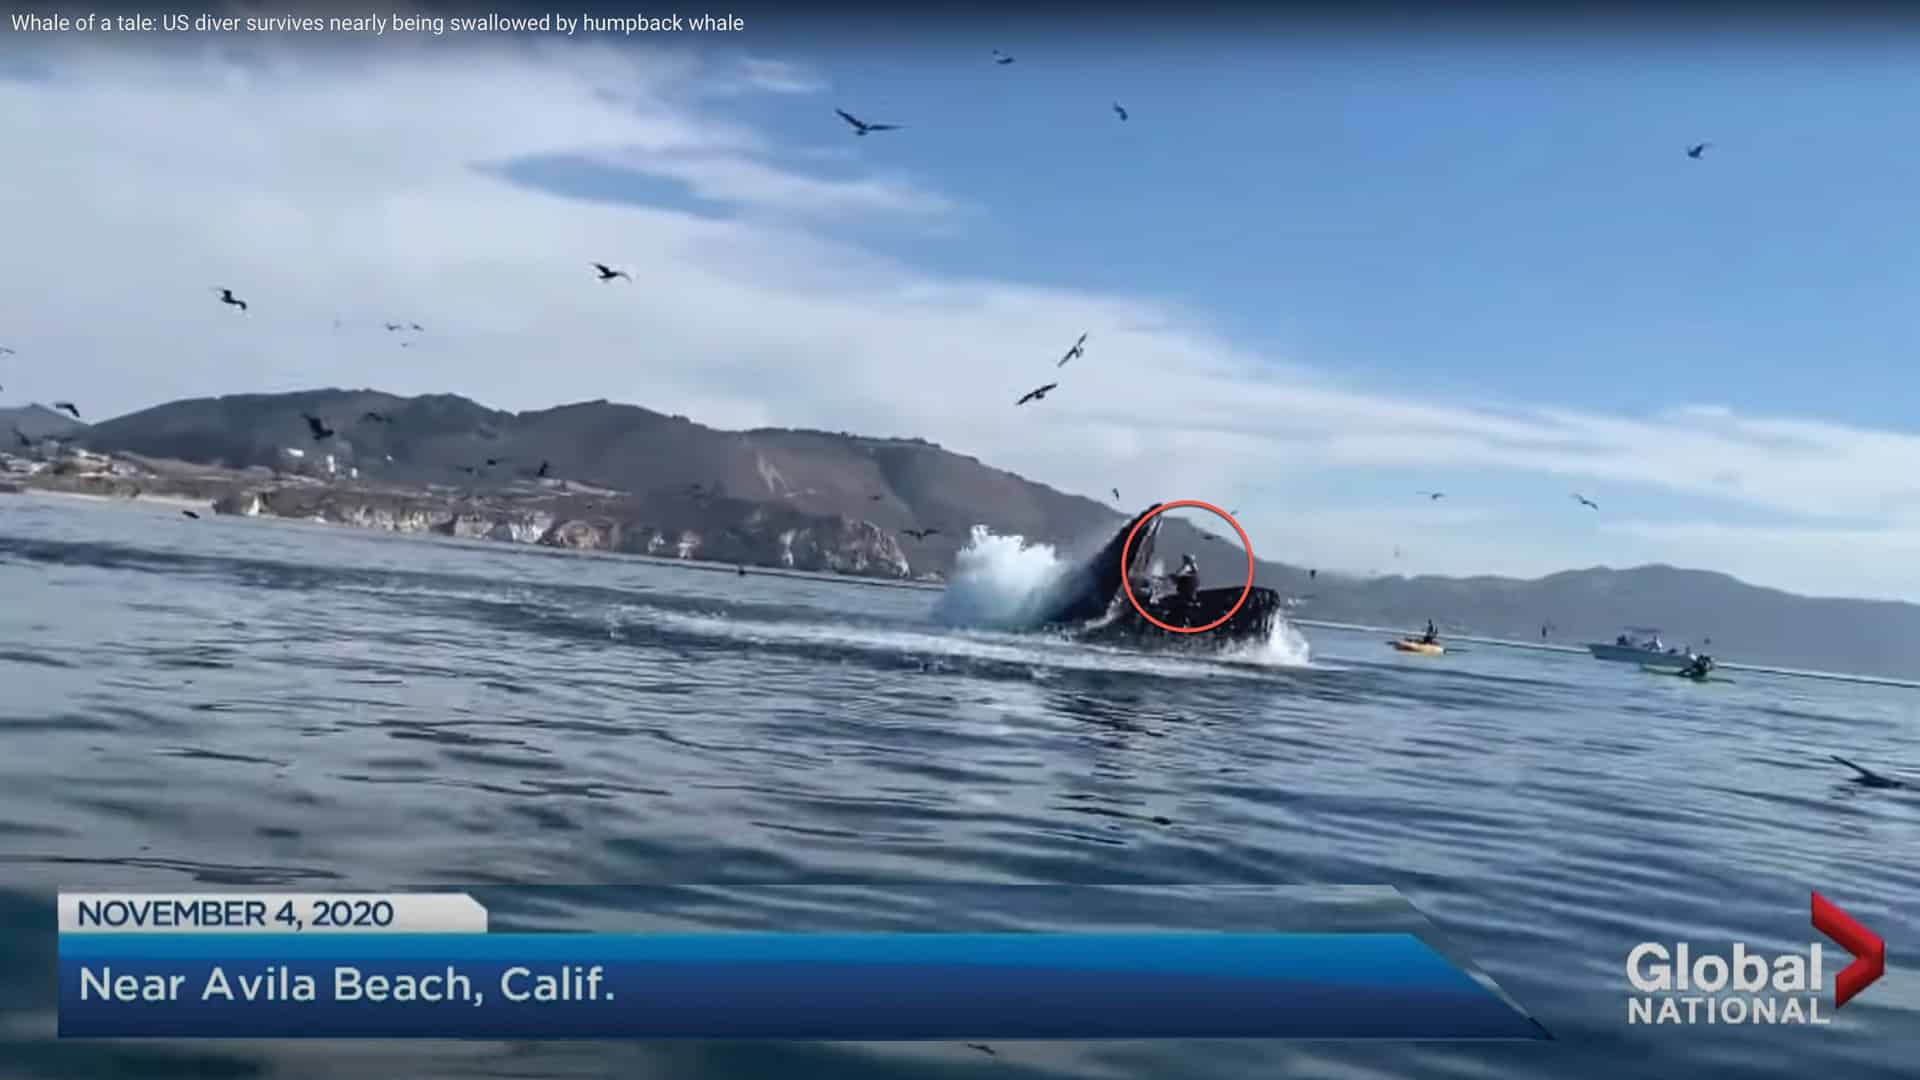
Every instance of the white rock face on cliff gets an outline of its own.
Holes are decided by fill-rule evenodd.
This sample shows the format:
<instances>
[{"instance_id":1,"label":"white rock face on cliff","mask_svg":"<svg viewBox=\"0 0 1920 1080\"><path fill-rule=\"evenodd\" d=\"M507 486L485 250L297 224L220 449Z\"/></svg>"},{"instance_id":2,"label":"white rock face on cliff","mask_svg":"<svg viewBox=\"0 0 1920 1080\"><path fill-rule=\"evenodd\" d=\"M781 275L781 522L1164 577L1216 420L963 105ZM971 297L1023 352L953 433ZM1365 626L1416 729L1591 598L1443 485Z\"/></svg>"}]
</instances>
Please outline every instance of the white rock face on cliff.
<instances>
[{"instance_id":1,"label":"white rock face on cliff","mask_svg":"<svg viewBox=\"0 0 1920 1080\"><path fill-rule=\"evenodd\" d=\"M554 515L546 512L510 512L497 517L486 537L491 540L524 543L537 543L550 532L554 524Z\"/></svg>"},{"instance_id":2,"label":"white rock face on cliff","mask_svg":"<svg viewBox=\"0 0 1920 1080\"><path fill-rule=\"evenodd\" d=\"M803 570L908 578L911 572L910 564L893 536L871 522L842 518L830 526L799 528L785 531L778 537L780 548L775 554L782 564Z\"/></svg>"},{"instance_id":3,"label":"white rock face on cliff","mask_svg":"<svg viewBox=\"0 0 1920 1080\"><path fill-rule=\"evenodd\" d=\"M240 516L258 516L263 508L261 496L254 492L240 492L221 497L213 503L212 509L217 514Z\"/></svg>"},{"instance_id":4,"label":"white rock face on cliff","mask_svg":"<svg viewBox=\"0 0 1920 1080\"><path fill-rule=\"evenodd\" d=\"M555 525L537 541L546 546L583 550L605 550L613 547L613 537L608 527L598 523L579 520L565 520Z\"/></svg>"}]
</instances>

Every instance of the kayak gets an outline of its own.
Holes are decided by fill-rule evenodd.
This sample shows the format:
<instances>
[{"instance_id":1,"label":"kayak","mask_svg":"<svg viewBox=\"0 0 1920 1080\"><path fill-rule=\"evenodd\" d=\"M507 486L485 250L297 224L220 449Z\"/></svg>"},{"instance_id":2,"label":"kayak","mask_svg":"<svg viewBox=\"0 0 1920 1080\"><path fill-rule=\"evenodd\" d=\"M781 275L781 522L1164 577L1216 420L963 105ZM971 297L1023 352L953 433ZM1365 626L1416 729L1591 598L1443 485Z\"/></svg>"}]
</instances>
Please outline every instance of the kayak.
<instances>
[{"instance_id":1,"label":"kayak","mask_svg":"<svg viewBox=\"0 0 1920 1080\"><path fill-rule=\"evenodd\" d=\"M1398 639L1387 642L1391 647L1399 651L1427 655L1440 655L1445 653L1446 648L1439 644L1410 639Z\"/></svg>"},{"instance_id":2,"label":"kayak","mask_svg":"<svg viewBox=\"0 0 1920 1080\"><path fill-rule=\"evenodd\" d=\"M1642 666L1641 670L1647 674L1681 678L1698 683L1712 682L1717 683L1732 683L1734 680L1711 674L1704 677L1691 676L1681 671L1650 666Z\"/></svg>"}]
</instances>

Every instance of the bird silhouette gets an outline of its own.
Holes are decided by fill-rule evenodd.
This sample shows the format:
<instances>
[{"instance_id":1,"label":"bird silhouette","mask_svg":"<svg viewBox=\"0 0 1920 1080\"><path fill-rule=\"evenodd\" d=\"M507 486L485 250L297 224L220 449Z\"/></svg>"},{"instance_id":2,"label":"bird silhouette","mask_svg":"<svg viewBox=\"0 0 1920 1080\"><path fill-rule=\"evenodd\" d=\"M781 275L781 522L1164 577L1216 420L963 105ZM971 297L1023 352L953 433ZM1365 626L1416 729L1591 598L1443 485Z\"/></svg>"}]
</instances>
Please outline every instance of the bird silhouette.
<instances>
[{"instance_id":1,"label":"bird silhouette","mask_svg":"<svg viewBox=\"0 0 1920 1080\"><path fill-rule=\"evenodd\" d=\"M72 402L54 402L54 409L67 411L77 420L81 419L81 415L78 409Z\"/></svg>"},{"instance_id":2,"label":"bird silhouette","mask_svg":"<svg viewBox=\"0 0 1920 1080\"><path fill-rule=\"evenodd\" d=\"M237 307L243 313L248 310L248 302L235 297L231 289L225 288L219 288L220 300L223 304Z\"/></svg>"},{"instance_id":3,"label":"bird silhouette","mask_svg":"<svg viewBox=\"0 0 1920 1080\"><path fill-rule=\"evenodd\" d=\"M1111 489L1113 497L1116 502L1120 501L1121 496L1117 488Z\"/></svg>"},{"instance_id":4,"label":"bird silhouette","mask_svg":"<svg viewBox=\"0 0 1920 1080\"><path fill-rule=\"evenodd\" d=\"M1829 755L1832 760L1854 770L1858 775L1854 778L1855 782L1867 787L1887 789L1905 788L1906 784L1900 780L1880 774L1836 755Z\"/></svg>"},{"instance_id":5,"label":"bird silhouette","mask_svg":"<svg viewBox=\"0 0 1920 1080\"><path fill-rule=\"evenodd\" d=\"M306 413L301 413L302 417L308 426L314 441L321 441L332 437L335 433L320 417Z\"/></svg>"},{"instance_id":6,"label":"bird silhouette","mask_svg":"<svg viewBox=\"0 0 1920 1080\"><path fill-rule=\"evenodd\" d=\"M930 536L938 534L939 530L935 528L928 528L919 530L911 529L903 530L903 534L914 538L918 540L923 540Z\"/></svg>"},{"instance_id":7,"label":"bird silhouette","mask_svg":"<svg viewBox=\"0 0 1920 1080\"><path fill-rule=\"evenodd\" d=\"M0 346L0 355L17 355L16 350L12 348L4 346Z\"/></svg>"},{"instance_id":8,"label":"bird silhouette","mask_svg":"<svg viewBox=\"0 0 1920 1080\"><path fill-rule=\"evenodd\" d=\"M864 136L874 132L893 130L898 130L901 125L889 124L870 124L860 120L844 110L836 109L836 114L853 127L855 136Z\"/></svg>"},{"instance_id":9,"label":"bird silhouette","mask_svg":"<svg viewBox=\"0 0 1920 1080\"><path fill-rule=\"evenodd\" d=\"M1088 333L1082 333L1076 342L1057 363L1057 367L1063 366L1068 362L1084 355L1084 345L1088 337Z\"/></svg>"},{"instance_id":10,"label":"bird silhouette","mask_svg":"<svg viewBox=\"0 0 1920 1080\"><path fill-rule=\"evenodd\" d=\"M199 520L200 516L197 512L190 510L183 510L182 514L190 519Z\"/></svg>"},{"instance_id":11,"label":"bird silhouette","mask_svg":"<svg viewBox=\"0 0 1920 1080\"><path fill-rule=\"evenodd\" d=\"M1599 510L1598 504L1578 493L1575 493L1571 496L1582 505L1596 511Z\"/></svg>"},{"instance_id":12,"label":"bird silhouette","mask_svg":"<svg viewBox=\"0 0 1920 1080\"><path fill-rule=\"evenodd\" d=\"M604 264L596 262L592 264L598 272L598 279L604 282L620 278L632 281L630 276L626 271L615 270Z\"/></svg>"},{"instance_id":13,"label":"bird silhouette","mask_svg":"<svg viewBox=\"0 0 1920 1080\"><path fill-rule=\"evenodd\" d=\"M1129 119L1128 111L1115 101L1111 107L1121 121L1124 122Z\"/></svg>"},{"instance_id":14,"label":"bird silhouette","mask_svg":"<svg viewBox=\"0 0 1920 1080\"><path fill-rule=\"evenodd\" d=\"M997 49L992 50L995 63L1003 66L1015 62L1015 58Z\"/></svg>"},{"instance_id":15,"label":"bird silhouette","mask_svg":"<svg viewBox=\"0 0 1920 1080\"><path fill-rule=\"evenodd\" d=\"M1431 491L1422 491L1416 493L1427 497L1432 501L1436 501L1444 497L1445 492Z\"/></svg>"},{"instance_id":16,"label":"bird silhouette","mask_svg":"<svg viewBox=\"0 0 1920 1080\"><path fill-rule=\"evenodd\" d=\"M1043 400L1046 394L1057 387L1058 383L1050 383L1027 393L1017 401L1015 405L1023 405L1029 401Z\"/></svg>"},{"instance_id":17,"label":"bird silhouette","mask_svg":"<svg viewBox=\"0 0 1920 1080\"><path fill-rule=\"evenodd\" d=\"M1712 144L1703 142L1689 147L1686 152L1688 157L1692 159L1698 160L1702 158L1704 151Z\"/></svg>"},{"instance_id":18,"label":"bird silhouette","mask_svg":"<svg viewBox=\"0 0 1920 1080\"><path fill-rule=\"evenodd\" d=\"M986 1044L976 1043L965 1043L966 1048L978 1051L991 1056L997 1056L997 1052L990 1046Z\"/></svg>"},{"instance_id":19,"label":"bird silhouette","mask_svg":"<svg viewBox=\"0 0 1920 1080\"><path fill-rule=\"evenodd\" d=\"M362 414L362 419L369 420L379 423L392 423L391 418L380 412L370 410Z\"/></svg>"}]
</instances>

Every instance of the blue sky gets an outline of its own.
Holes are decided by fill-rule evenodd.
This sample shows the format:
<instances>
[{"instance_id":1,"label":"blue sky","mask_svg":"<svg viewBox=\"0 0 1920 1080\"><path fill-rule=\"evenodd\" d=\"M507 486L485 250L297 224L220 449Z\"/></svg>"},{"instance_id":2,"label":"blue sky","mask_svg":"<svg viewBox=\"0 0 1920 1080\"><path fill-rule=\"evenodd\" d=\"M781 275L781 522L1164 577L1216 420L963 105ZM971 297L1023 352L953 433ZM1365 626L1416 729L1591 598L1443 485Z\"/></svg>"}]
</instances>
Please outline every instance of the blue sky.
<instances>
[{"instance_id":1,"label":"blue sky","mask_svg":"<svg viewBox=\"0 0 1920 1080\"><path fill-rule=\"evenodd\" d=\"M634 267L648 310L580 330L576 295L524 313L479 306L445 357L348 359L334 340L263 348L224 324L197 329L190 377L121 371L99 391L109 412L187 394L359 381L405 392L452 390L509 409L608 395L720 424L795 424L927 437L1062 488L1102 497L1107 487L1240 506L1260 553L1358 570L1537 573L1565 567L1666 560L1808 591L1920 597L1908 529L1920 523L1920 442L1911 419L1920 292L1920 146L1901 132L1920 97L1900 35L1356 33L1073 34L1042 26L1020 33L751 33L687 48L580 42L482 50L446 41L287 50L265 65L194 52L81 56L11 47L49 78L0 82L0 134L49 146L39 205L109 225L132 185L208 183L186 155L230 156L225 176L259 217L224 246L190 205L146 206L137 226L205 247L206 274L242 261L266 289L275 250L437 313L483 299L430 295L434 283L478 271L547 276L577 254L534 250L534 229L579 229L579 247ZM216 116L259 128L253 140L171 130L187 154L143 153L111 130L138 96L161 128ZM586 348L639 350L654 366L544 365L535 383L523 358L565 318ZM373 242L442 229L394 265L354 254L352 232L382 225ZM33 344L114 360L103 330L48 326ZM93 134L51 130L46 108L78 101L104 119ZM1008 409L1013 392L1065 375L1045 413ZM907 128L855 140L833 107ZM1087 356L1060 373L1051 363L1080 330L1092 330ZM834 365L854 385L828 386L817 365ZM1573 490L1600 501L1601 516L1572 503Z\"/></svg>"},{"instance_id":2,"label":"blue sky","mask_svg":"<svg viewBox=\"0 0 1920 1080\"><path fill-rule=\"evenodd\" d=\"M863 162L904 170L981 213L959 234L938 239L890 230L875 239L888 250L954 271L1177 298L1247 343L1397 389L1640 411L1702 396L1737 407L1881 425L1909 420L1915 344L1920 344L1920 231L1911 207L1920 183L1920 142L1901 137L1898 118L1920 111L1912 55L1832 40L1814 49L1772 36L1733 43L1658 41L1636 35L1586 42L1451 36L1430 42L1316 34L1299 43L1099 41L922 41L890 47L885 59L860 46L795 55L832 75L832 100L860 115L910 124L911 130L859 143ZM803 149L842 135L818 100L796 97L752 113ZM1002 42L1019 60L1002 69L986 62L988 42ZM1681 152L1697 140L1714 143L1700 162ZM1134 118L1122 125L1105 110L1117 98Z\"/></svg>"}]
</instances>

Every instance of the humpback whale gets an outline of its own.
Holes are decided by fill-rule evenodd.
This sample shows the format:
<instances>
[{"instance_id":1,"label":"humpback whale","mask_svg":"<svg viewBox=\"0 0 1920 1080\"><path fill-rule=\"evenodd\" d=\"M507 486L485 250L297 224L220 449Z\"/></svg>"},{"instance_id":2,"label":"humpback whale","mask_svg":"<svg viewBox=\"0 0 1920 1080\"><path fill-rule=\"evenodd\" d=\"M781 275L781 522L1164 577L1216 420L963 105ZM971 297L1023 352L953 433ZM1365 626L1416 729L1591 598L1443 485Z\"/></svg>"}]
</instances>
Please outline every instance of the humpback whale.
<instances>
[{"instance_id":1,"label":"humpback whale","mask_svg":"<svg viewBox=\"0 0 1920 1080\"><path fill-rule=\"evenodd\" d=\"M1127 598L1125 589L1130 588L1144 610L1160 621L1174 627L1203 627L1231 611L1243 592L1239 586L1198 590L1189 601L1180 597L1169 579L1151 574L1154 548L1164 517L1156 515L1157 503L1133 517L1089 559L1074 568L1065 579L1044 622L1086 641L1162 647L1172 645L1204 647L1268 637L1282 610L1280 596L1272 589L1257 587L1248 590L1246 599L1226 622L1205 633L1178 633L1153 625Z\"/></svg>"}]
</instances>

